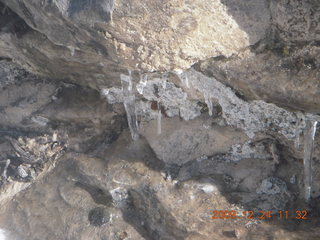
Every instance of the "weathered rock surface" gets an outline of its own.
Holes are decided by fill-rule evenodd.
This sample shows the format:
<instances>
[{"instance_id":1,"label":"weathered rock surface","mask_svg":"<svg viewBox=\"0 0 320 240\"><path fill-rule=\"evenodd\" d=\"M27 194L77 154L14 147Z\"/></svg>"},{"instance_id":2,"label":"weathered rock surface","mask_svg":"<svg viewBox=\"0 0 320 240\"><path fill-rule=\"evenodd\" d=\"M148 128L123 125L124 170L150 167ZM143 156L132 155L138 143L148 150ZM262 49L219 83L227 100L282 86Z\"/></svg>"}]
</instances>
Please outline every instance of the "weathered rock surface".
<instances>
[{"instance_id":1,"label":"weathered rock surface","mask_svg":"<svg viewBox=\"0 0 320 240\"><path fill-rule=\"evenodd\" d=\"M117 102L111 105L97 91L69 83L44 80L26 72L11 62L4 60L0 64L2 77L0 94L2 110L0 146L1 150L1 160L11 159L6 169L6 161L0 161L1 179L1 201L0 228L9 239L192 239L232 238L245 239L282 239L288 235L290 239L316 236L317 232L307 230L316 225L316 206L301 204L303 184L302 161L302 148L293 148L293 142L280 133L269 134L274 130L261 128L251 140L242 127L229 125L220 109L210 116L204 106L201 116L189 121L162 115L162 133L157 132L157 120L151 120L150 115L140 115L140 138L132 142L126 123L123 106ZM274 220L250 219L239 219L233 220L211 219L213 210L232 210L242 217L244 211L272 211ZM289 220L281 223L277 220L278 210L297 210L307 208L310 221ZM319 197L320 192L317 186L319 179L319 135L317 135L315 149L313 198ZM65 153L56 158L50 158L49 152L63 144ZM33 156L37 159L42 156L41 164L27 161ZM290 122L286 123L284 117L282 129L291 128ZM205 75L189 70L191 74L208 79ZM161 97L150 93L151 88L145 91L146 96ZM146 103L152 113L152 102L151 98ZM220 83L222 92L231 90ZM189 76L189 88L193 86L193 79ZM44 133L50 139L42 142ZM230 99L237 98L232 93ZM276 114L269 117L281 117Z\"/></svg>"},{"instance_id":2,"label":"weathered rock surface","mask_svg":"<svg viewBox=\"0 0 320 240\"><path fill-rule=\"evenodd\" d=\"M229 56L246 47L257 42L264 37L270 24L270 12L265 0L240 2L236 1L167 1L154 1L150 2L101 0L77 2L68 0L60 1L2 1L23 18L30 27L43 35L53 44L71 49L71 54L77 59L78 49L82 50L86 49L91 53L97 50L105 59L109 59L116 54L120 62L131 67L150 71L159 70L169 70L189 67L193 62L213 56L222 55ZM47 58L49 54L43 53ZM40 53L45 49L39 49Z\"/></svg>"},{"instance_id":3,"label":"weathered rock surface","mask_svg":"<svg viewBox=\"0 0 320 240\"><path fill-rule=\"evenodd\" d=\"M250 100L257 99L275 103L281 106L297 110L319 113L320 91L319 85L320 73L319 69L320 65L319 59L320 47L318 43L310 42L310 45L303 47L296 45L274 43L274 46L262 43L254 50L249 55L245 60L240 56L236 56L229 58L215 58L209 59L198 64L196 68L211 77L213 77L230 86L241 95Z\"/></svg>"},{"instance_id":4,"label":"weathered rock surface","mask_svg":"<svg viewBox=\"0 0 320 240\"><path fill-rule=\"evenodd\" d=\"M0 0L0 240L3 234L10 239L115 239L202 239L318 239L320 160L320 142L319 127L315 131L313 157L310 151L313 140L305 135L307 122L319 120L320 107L319 61L320 41L319 22L320 4L314 0L300 1L264 0L174 1L72 0ZM304 166L303 155L311 155L312 169L311 200L305 203ZM240 219L212 219L214 210L235 211ZM297 211L308 210L307 220L296 219ZM279 210L289 212L290 218L279 220ZM272 218L260 219L261 211L270 212ZM254 211L253 218L244 218L250 211Z\"/></svg>"},{"instance_id":5,"label":"weathered rock surface","mask_svg":"<svg viewBox=\"0 0 320 240\"><path fill-rule=\"evenodd\" d=\"M147 126L143 128L145 132L143 133L158 157L166 163L171 164L176 164L181 165L189 161L206 156L210 156L229 152L233 145L244 143L247 138L242 132L233 129L220 126L210 119L206 118L201 118L183 123L179 118L171 119L166 118L162 120L162 134L157 134L156 120L150 122Z\"/></svg>"},{"instance_id":6,"label":"weathered rock surface","mask_svg":"<svg viewBox=\"0 0 320 240\"><path fill-rule=\"evenodd\" d=\"M211 211L218 209L234 210L239 214L246 209L255 210L280 209L288 200L292 187L289 182L287 187L283 180L267 177L274 174L274 162L266 160L249 159L233 163L214 157L200 162L195 160L192 167L188 164L179 172L190 173L192 177L182 179L180 174L178 182L166 181L160 173L161 167L157 163L157 159L143 139L131 143L129 133L125 132L110 148L105 150L102 158L93 158L83 154L76 154L70 155L60 162L54 171L45 178L14 198L12 202L1 209L0 224L13 239L40 239L44 238L55 239L196 239L208 239L217 238L228 239L229 235L239 239L284 239L284 236L290 236L286 239L300 238L307 236L311 239L316 235L311 231L306 235L307 224L304 220L300 224L293 220L289 220L287 230L282 229L281 225L273 225L272 232L268 223L258 220L243 219L231 220L211 219ZM96 219L104 219L98 228L92 220L93 211L100 211ZM271 181L273 185L269 186L267 181ZM295 222L294 233L291 228Z\"/></svg>"},{"instance_id":7,"label":"weathered rock surface","mask_svg":"<svg viewBox=\"0 0 320 240\"><path fill-rule=\"evenodd\" d=\"M0 201L5 201L37 179L42 173L50 170L57 159L62 156L66 149L69 148L76 152L88 152L97 142L108 144L115 140L126 124L124 116L120 114L122 109L118 109L118 114L114 114L106 102L101 100L99 93L90 89L84 89L72 84L53 82L38 78L20 68L11 62L1 60L1 71L1 88L0 97L1 101L0 130L1 168L2 174L1 186L4 182L2 190L3 194ZM14 181L20 183L13 186Z\"/></svg>"},{"instance_id":8,"label":"weathered rock surface","mask_svg":"<svg viewBox=\"0 0 320 240\"><path fill-rule=\"evenodd\" d=\"M201 70L229 85L249 98L270 101L287 107L319 113L318 101L319 91L319 65L318 61L319 49L319 24L317 20L319 5L317 1L269 1L192 1L153 1L149 3L99 0L89 2L63 1L3 1L10 9L1 3L0 56L12 58L30 71L53 78L66 79L98 89L120 86L119 75L126 72L127 68L143 71L168 71L188 68L200 60L210 59L201 64Z\"/></svg>"}]
</instances>

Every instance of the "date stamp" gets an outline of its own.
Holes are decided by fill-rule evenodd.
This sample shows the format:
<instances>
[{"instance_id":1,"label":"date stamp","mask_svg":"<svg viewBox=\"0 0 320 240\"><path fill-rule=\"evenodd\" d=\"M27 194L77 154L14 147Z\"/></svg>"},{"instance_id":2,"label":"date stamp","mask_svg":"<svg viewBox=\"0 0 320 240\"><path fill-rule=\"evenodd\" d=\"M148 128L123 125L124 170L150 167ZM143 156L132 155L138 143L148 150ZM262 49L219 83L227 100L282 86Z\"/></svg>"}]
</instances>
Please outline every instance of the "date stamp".
<instances>
[{"instance_id":1,"label":"date stamp","mask_svg":"<svg viewBox=\"0 0 320 240\"><path fill-rule=\"evenodd\" d=\"M307 220L308 218L308 213L306 210L286 211L279 211L276 213L271 214L271 211L261 211L257 212L251 211L243 211L241 212L233 210L214 210L212 211L211 212L211 219L219 219L223 220L232 219L246 219L251 220L249 219L266 220L270 219L287 220L291 219L300 220Z\"/></svg>"}]
</instances>

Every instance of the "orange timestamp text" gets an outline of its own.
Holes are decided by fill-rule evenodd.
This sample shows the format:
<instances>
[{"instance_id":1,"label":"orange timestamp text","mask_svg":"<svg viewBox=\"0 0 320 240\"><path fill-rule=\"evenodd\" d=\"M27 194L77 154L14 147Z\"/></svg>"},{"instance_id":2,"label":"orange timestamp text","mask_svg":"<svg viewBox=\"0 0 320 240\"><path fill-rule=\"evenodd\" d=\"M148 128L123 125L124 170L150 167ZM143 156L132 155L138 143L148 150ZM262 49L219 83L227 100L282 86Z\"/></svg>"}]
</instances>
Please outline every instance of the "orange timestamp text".
<instances>
[{"instance_id":1,"label":"orange timestamp text","mask_svg":"<svg viewBox=\"0 0 320 240\"><path fill-rule=\"evenodd\" d=\"M211 212L211 219L220 219L224 220L229 219L256 219L265 220L275 218L282 220L296 219L297 220L307 220L308 218L308 213L306 210L286 211L278 211L277 213L273 213L270 211L261 211L257 212L251 211L243 211L241 212L233 210L214 210L212 211Z\"/></svg>"}]
</instances>

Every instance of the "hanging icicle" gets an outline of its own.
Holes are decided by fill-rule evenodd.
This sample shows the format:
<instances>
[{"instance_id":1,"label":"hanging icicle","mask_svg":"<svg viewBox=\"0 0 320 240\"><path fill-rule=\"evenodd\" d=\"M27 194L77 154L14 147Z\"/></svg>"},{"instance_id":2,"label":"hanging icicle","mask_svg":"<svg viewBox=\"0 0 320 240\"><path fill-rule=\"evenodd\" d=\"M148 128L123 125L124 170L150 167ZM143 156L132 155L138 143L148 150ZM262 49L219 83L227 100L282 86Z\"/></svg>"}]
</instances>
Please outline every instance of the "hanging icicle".
<instances>
[{"instance_id":1,"label":"hanging icicle","mask_svg":"<svg viewBox=\"0 0 320 240\"><path fill-rule=\"evenodd\" d=\"M159 101L157 104L157 112L158 110L157 115L157 133L158 135L161 134L162 130L161 121L162 116L161 109L161 105Z\"/></svg>"},{"instance_id":2,"label":"hanging icicle","mask_svg":"<svg viewBox=\"0 0 320 240\"><path fill-rule=\"evenodd\" d=\"M185 80L185 84L187 88L190 88L189 81L188 77L186 77Z\"/></svg>"},{"instance_id":3,"label":"hanging icicle","mask_svg":"<svg viewBox=\"0 0 320 240\"><path fill-rule=\"evenodd\" d=\"M74 56L75 52L75 48L72 46L68 46L68 47L70 51L70 55L73 56Z\"/></svg>"},{"instance_id":4,"label":"hanging icicle","mask_svg":"<svg viewBox=\"0 0 320 240\"><path fill-rule=\"evenodd\" d=\"M300 146L300 132L298 132L297 131L296 136L294 143L295 149L299 150Z\"/></svg>"},{"instance_id":5,"label":"hanging icicle","mask_svg":"<svg viewBox=\"0 0 320 240\"><path fill-rule=\"evenodd\" d=\"M141 94L143 95L144 91L144 89L147 85L148 79L148 75L146 74L144 75L140 75L140 81L136 86L137 91Z\"/></svg>"},{"instance_id":6,"label":"hanging icicle","mask_svg":"<svg viewBox=\"0 0 320 240\"><path fill-rule=\"evenodd\" d=\"M123 94L123 103L126 111L128 123L132 138L134 140L138 139L139 135L139 130L136 113L135 104L135 97L132 86L132 79L131 72L129 69L129 76L121 74L120 77L122 86Z\"/></svg>"},{"instance_id":7,"label":"hanging icicle","mask_svg":"<svg viewBox=\"0 0 320 240\"><path fill-rule=\"evenodd\" d=\"M304 120L304 116L302 112L296 112L297 119L296 126L296 131L295 135L296 135L294 142L295 149L298 150L299 150L301 146L300 137L302 133L302 131L300 127L299 127L302 123L303 118Z\"/></svg>"},{"instance_id":8,"label":"hanging icicle","mask_svg":"<svg viewBox=\"0 0 320 240\"><path fill-rule=\"evenodd\" d=\"M9 159L7 159L6 162L2 175L3 178L6 179L7 179L7 170L11 162L11 160Z\"/></svg>"},{"instance_id":9,"label":"hanging icicle","mask_svg":"<svg viewBox=\"0 0 320 240\"><path fill-rule=\"evenodd\" d=\"M316 131L317 121L313 120L307 120L306 127L304 134L304 163L303 161L304 167L304 175L305 195L305 199L308 203L311 197L312 179L312 164L313 152L314 140Z\"/></svg>"},{"instance_id":10,"label":"hanging icicle","mask_svg":"<svg viewBox=\"0 0 320 240\"><path fill-rule=\"evenodd\" d=\"M207 104L209 116L212 116L213 114L213 106L211 97L208 93L204 93L205 103Z\"/></svg>"},{"instance_id":11,"label":"hanging icicle","mask_svg":"<svg viewBox=\"0 0 320 240\"><path fill-rule=\"evenodd\" d=\"M177 73L177 74L181 81L183 85L184 85L188 88L190 88L189 78L186 76L181 76L181 74Z\"/></svg>"}]
</instances>

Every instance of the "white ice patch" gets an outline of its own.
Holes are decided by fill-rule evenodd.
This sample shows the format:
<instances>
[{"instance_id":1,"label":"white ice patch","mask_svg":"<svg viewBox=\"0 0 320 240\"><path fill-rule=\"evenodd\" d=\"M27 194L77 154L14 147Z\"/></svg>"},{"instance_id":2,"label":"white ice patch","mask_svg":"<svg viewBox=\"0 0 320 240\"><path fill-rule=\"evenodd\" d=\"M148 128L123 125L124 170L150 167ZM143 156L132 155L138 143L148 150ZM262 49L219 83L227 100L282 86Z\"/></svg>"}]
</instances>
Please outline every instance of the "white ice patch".
<instances>
[{"instance_id":1,"label":"white ice patch","mask_svg":"<svg viewBox=\"0 0 320 240\"><path fill-rule=\"evenodd\" d=\"M158 107L157 105L158 110L157 125L157 133L158 135L161 134L162 130L161 121L162 115L161 110L161 106L159 102L158 103Z\"/></svg>"},{"instance_id":2,"label":"white ice patch","mask_svg":"<svg viewBox=\"0 0 320 240\"><path fill-rule=\"evenodd\" d=\"M204 96L205 101L209 109L209 115L212 115L212 101L219 103L222 109L222 115L228 124L244 130L249 138L253 138L257 132L264 131L268 129L279 132L288 139L293 140L302 132L305 127L305 122L308 116L301 114L288 111L273 104L258 100L247 102L239 98L232 89L226 86L222 83L213 78L208 77L201 73L191 68L190 70L186 71L179 75L179 77L184 79L188 78L190 86L202 93ZM320 120L317 115L315 120Z\"/></svg>"},{"instance_id":3,"label":"white ice patch","mask_svg":"<svg viewBox=\"0 0 320 240\"><path fill-rule=\"evenodd\" d=\"M46 118L41 116L35 116L37 117L32 117L31 120L35 123L41 126L46 126L48 124L49 120L49 119Z\"/></svg>"},{"instance_id":4,"label":"white ice patch","mask_svg":"<svg viewBox=\"0 0 320 240\"><path fill-rule=\"evenodd\" d=\"M106 97L107 100L109 104L113 104L123 102L123 90L119 88L111 87L113 88L105 88L101 90L101 95L105 97Z\"/></svg>"},{"instance_id":5,"label":"white ice patch","mask_svg":"<svg viewBox=\"0 0 320 240\"><path fill-rule=\"evenodd\" d=\"M196 161L200 162L208 159L209 158L205 155L202 156L196 159Z\"/></svg>"},{"instance_id":6,"label":"white ice patch","mask_svg":"<svg viewBox=\"0 0 320 240\"><path fill-rule=\"evenodd\" d=\"M141 94L143 95L143 91L147 84L148 79L148 75L141 75L140 77L140 81L136 86L137 91Z\"/></svg>"},{"instance_id":7,"label":"white ice patch","mask_svg":"<svg viewBox=\"0 0 320 240\"><path fill-rule=\"evenodd\" d=\"M317 123L319 123L315 120L308 120L307 123L305 131L304 142L304 174L305 194L305 200L308 201L310 200L311 196L312 176L313 172L312 167L313 150L314 146L314 140L316 132Z\"/></svg>"},{"instance_id":8,"label":"white ice patch","mask_svg":"<svg viewBox=\"0 0 320 240\"><path fill-rule=\"evenodd\" d=\"M138 139L139 135L139 128L137 119L135 95L133 89L133 85L131 72L129 69L129 75L127 75L121 74L120 77L122 86L123 96L123 103L126 111L128 123L132 138L134 140Z\"/></svg>"},{"instance_id":9,"label":"white ice patch","mask_svg":"<svg viewBox=\"0 0 320 240\"><path fill-rule=\"evenodd\" d=\"M206 93L204 93L205 103L207 104L209 116L212 116L213 114L213 105L212 100L210 95Z\"/></svg>"},{"instance_id":10,"label":"white ice patch","mask_svg":"<svg viewBox=\"0 0 320 240\"><path fill-rule=\"evenodd\" d=\"M2 229L0 229L0 240L8 240L8 238L7 238L4 230Z\"/></svg>"},{"instance_id":11,"label":"white ice patch","mask_svg":"<svg viewBox=\"0 0 320 240\"><path fill-rule=\"evenodd\" d=\"M70 51L70 55L73 56L74 56L75 52L75 48L72 46L68 46L68 47Z\"/></svg>"},{"instance_id":12,"label":"white ice patch","mask_svg":"<svg viewBox=\"0 0 320 240\"><path fill-rule=\"evenodd\" d=\"M208 184L201 184L200 186L199 184L199 188L203 191L208 194L214 193L218 193L219 192L218 188L214 185Z\"/></svg>"},{"instance_id":13,"label":"white ice patch","mask_svg":"<svg viewBox=\"0 0 320 240\"><path fill-rule=\"evenodd\" d=\"M180 88L176 86L172 83L167 81L167 77L165 74L160 78L147 79L146 77L141 78L140 82L136 86L138 92L143 95L143 97L149 101L161 102L161 104L165 110L167 116L170 117L180 115L180 117L187 121L195 118L201 115L201 108L196 101L192 101L188 100L187 94ZM159 116L157 112L153 118L158 118Z\"/></svg>"}]
</instances>

